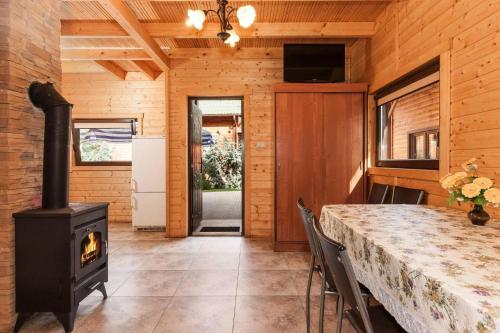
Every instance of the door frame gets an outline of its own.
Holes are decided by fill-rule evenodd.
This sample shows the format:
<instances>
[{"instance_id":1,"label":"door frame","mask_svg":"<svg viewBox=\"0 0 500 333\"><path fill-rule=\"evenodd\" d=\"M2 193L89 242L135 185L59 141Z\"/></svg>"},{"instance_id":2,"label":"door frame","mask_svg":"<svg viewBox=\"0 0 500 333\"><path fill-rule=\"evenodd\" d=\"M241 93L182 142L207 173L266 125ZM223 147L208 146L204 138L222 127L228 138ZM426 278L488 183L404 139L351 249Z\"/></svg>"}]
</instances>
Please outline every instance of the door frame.
<instances>
[{"instance_id":1,"label":"door frame","mask_svg":"<svg viewBox=\"0 0 500 333\"><path fill-rule=\"evenodd\" d=\"M245 120L244 114L245 106L245 98L244 94L239 96L187 96L188 111L187 114L188 127L187 140L187 146L188 158L187 162L188 180L187 182L188 186L188 193L187 191L188 202L187 213L188 235L192 237L192 198L191 194L192 190L193 172L192 168L191 139L192 128L191 127L191 118L192 108L191 110L192 101L203 100L241 100L241 125L243 136L243 142L242 161L241 170L242 176L241 199L241 213L242 213L240 230L241 234L241 238L245 236L245 185L246 181L245 170L245 155L246 149Z\"/></svg>"}]
</instances>

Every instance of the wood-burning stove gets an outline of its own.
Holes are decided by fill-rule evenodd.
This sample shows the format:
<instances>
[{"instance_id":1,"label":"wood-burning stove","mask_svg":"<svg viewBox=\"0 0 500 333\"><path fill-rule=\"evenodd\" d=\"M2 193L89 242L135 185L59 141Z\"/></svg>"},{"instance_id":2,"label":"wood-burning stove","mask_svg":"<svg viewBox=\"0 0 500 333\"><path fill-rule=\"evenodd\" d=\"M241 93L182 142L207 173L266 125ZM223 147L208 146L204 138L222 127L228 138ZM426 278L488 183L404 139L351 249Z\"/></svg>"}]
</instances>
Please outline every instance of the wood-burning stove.
<instances>
[{"instance_id":1,"label":"wood-burning stove","mask_svg":"<svg viewBox=\"0 0 500 333\"><path fill-rule=\"evenodd\" d=\"M36 82L30 86L29 96L34 105L43 109L45 113L44 163L43 174L42 207L13 214L15 222L16 290L16 309L19 314L14 331L18 331L25 320L34 312L53 312L64 327L66 332L71 332L74 326L74 322L79 303L93 291L98 290L107 298L104 283L108 281L108 203L90 203L68 204L69 152L69 138L71 119L71 105L58 93L50 83L44 84Z\"/></svg>"},{"instance_id":2,"label":"wood-burning stove","mask_svg":"<svg viewBox=\"0 0 500 333\"><path fill-rule=\"evenodd\" d=\"M97 289L106 297L104 282L108 281L107 245L108 239L108 229L107 218L108 204L70 204L68 208L54 209L35 209L14 214L16 225L15 233L16 239L16 309L19 315L15 330L16 332L25 320L34 312L54 312L66 331L72 331L77 309L80 301ZM91 253L87 251L90 237L94 240L95 250Z\"/></svg>"}]
</instances>

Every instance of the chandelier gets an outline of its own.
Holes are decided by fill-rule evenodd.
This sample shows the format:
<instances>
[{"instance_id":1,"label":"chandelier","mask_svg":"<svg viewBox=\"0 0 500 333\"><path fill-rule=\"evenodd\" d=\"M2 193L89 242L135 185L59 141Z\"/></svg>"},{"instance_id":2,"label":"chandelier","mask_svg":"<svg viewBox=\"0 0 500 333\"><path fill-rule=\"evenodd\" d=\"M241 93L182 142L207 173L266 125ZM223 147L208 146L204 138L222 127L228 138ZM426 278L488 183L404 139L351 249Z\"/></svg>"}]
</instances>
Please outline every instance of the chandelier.
<instances>
[{"instance_id":1,"label":"chandelier","mask_svg":"<svg viewBox=\"0 0 500 333\"><path fill-rule=\"evenodd\" d=\"M192 26L199 30L203 29L203 24L206 18L210 14L214 14L219 18L220 24L220 31L217 35L224 43L234 47L240 38L235 31L229 21L235 10L239 23L239 25L244 28L250 27L253 23L256 16L256 12L253 6L249 5L243 6L237 9L231 6L228 6L228 0L216 0L219 7L217 10L194 10L188 9L188 17L185 23L189 26Z\"/></svg>"}]
</instances>

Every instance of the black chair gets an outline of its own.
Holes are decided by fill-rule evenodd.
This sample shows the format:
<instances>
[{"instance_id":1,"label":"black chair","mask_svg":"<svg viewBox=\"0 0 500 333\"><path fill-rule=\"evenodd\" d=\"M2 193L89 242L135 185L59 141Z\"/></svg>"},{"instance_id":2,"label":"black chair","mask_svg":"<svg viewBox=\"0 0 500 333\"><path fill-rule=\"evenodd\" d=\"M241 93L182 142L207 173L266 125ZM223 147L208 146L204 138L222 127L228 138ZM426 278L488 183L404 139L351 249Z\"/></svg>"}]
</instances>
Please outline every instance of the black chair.
<instances>
[{"instance_id":1,"label":"black chair","mask_svg":"<svg viewBox=\"0 0 500 333\"><path fill-rule=\"evenodd\" d=\"M321 286L320 306L319 325L319 332L323 333L324 307L324 299L326 295L338 296L333 280L333 279L329 273L323 274L325 270L323 266L324 260L320 251L320 247L315 238L312 223L314 215L311 210L305 207L303 200L300 197L297 202L297 205L300 211L307 237L311 253L311 258L308 279L306 294L306 315L307 333L311 332L310 327L310 295L313 276L314 272L318 272L321 278L322 283Z\"/></svg>"},{"instance_id":2,"label":"black chair","mask_svg":"<svg viewBox=\"0 0 500 333\"><path fill-rule=\"evenodd\" d=\"M368 306L363 297L359 284L356 279L353 268L346 250L343 245L332 240L325 236L318 221L314 220L313 229L318 240L325 259L326 267L333 277L339 295L339 299L337 307L338 318L337 323L337 333L341 333L344 314L351 323L358 333L400 333L405 332L385 310L382 305L374 306ZM344 305L345 302L351 307L344 312Z\"/></svg>"},{"instance_id":3,"label":"black chair","mask_svg":"<svg viewBox=\"0 0 500 333\"><path fill-rule=\"evenodd\" d=\"M421 204L425 193L423 190L413 189L395 186L393 192L392 200L392 204L412 204L417 205Z\"/></svg>"},{"instance_id":4,"label":"black chair","mask_svg":"<svg viewBox=\"0 0 500 333\"><path fill-rule=\"evenodd\" d=\"M374 182L369 193L367 204L382 204L385 202L387 195L389 191L389 185L386 185L375 183Z\"/></svg>"}]
</instances>

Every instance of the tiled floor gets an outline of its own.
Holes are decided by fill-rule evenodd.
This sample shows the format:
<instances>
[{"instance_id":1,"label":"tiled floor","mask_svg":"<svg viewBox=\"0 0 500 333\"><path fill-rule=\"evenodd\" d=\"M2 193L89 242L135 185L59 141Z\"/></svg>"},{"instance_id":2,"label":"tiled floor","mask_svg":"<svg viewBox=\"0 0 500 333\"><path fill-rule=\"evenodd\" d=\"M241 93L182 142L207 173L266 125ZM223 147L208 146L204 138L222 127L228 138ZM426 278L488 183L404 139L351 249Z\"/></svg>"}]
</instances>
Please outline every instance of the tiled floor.
<instances>
[{"instance_id":1,"label":"tiled floor","mask_svg":"<svg viewBox=\"0 0 500 333\"><path fill-rule=\"evenodd\" d=\"M159 333L164 332L215 333L236 332L241 333L306 332L305 315L305 293L309 255L304 253L273 253L271 241L253 241L238 237L194 237L176 240L163 238L163 233L133 232L129 225L110 225L110 262L109 281L106 286L109 296L105 301L97 291L81 303L75 325L75 332ZM62 328L51 313L37 314L24 325L21 332L63 332ZM313 327L317 330L319 280L315 278L313 292ZM329 300L326 314L327 318L326 331L331 331L335 325L335 301ZM343 333L354 332L346 321Z\"/></svg>"}]
</instances>

